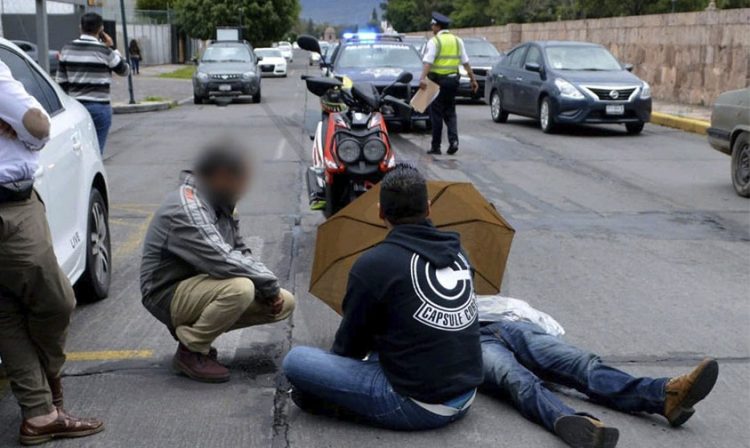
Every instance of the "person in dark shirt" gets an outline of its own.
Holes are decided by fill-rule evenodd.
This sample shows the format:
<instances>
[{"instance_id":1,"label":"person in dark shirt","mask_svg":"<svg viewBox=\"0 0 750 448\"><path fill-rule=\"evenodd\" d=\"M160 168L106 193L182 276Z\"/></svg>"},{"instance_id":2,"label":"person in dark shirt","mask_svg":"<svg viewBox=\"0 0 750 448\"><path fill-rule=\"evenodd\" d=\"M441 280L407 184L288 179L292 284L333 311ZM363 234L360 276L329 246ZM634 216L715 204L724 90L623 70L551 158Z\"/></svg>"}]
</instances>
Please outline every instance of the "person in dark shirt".
<instances>
[{"instance_id":1,"label":"person in dark shirt","mask_svg":"<svg viewBox=\"0 0 750 448\"><path fill-rule=\"evenodd\" d=\"M416 169L407 165L397 165L381 182L380 215L391 231L384 241L361 256L351 269L343 305L343 317L331 352L311 347L294 347L283 362L284 372L293 386L292 399L303 410L313 413L350 418L390 429L411 430L439 428L459 419L466 414L483 379L479 328L472 277L472 269L462 249L458 234L439 231L428 221L429 209L426 181Z\"/></svg>"}]
</instances>

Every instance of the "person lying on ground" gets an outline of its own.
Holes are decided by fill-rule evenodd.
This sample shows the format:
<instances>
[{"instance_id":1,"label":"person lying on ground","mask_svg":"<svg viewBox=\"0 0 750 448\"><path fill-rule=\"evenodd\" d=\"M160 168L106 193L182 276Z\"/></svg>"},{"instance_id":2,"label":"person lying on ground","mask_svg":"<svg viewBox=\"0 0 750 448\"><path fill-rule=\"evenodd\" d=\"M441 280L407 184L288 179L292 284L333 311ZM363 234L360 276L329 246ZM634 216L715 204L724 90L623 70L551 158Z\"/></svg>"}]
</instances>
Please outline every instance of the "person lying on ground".
<instances>
[{"instance_id":1,"label":"person lying on ground","mask_svg":"<svg viewBox=\"0 0 750 448\"><path fill-rule=\"evenodd\" d=\"M458 234L439 231L428 221L429 209L426 181L416 169L407 165L398 165L384 177L380 185L380 216L390 230L385 240L362 255L351 269L343 305L343 317L331 352L311 347L294 347L283 361L283 370L293 387L292 400L305 412L354 419L364 423L397 430L420 430L442 427L463 417L472 403L482 376L479 330L471 278L471 268L462 249Z\"/></svg>"},{"instance_id":2,"label":"person lying on ground","mask_svg":"<svg viewBox=\"0 0 750 448\"><path fill-rule=\"evenodd\" d=\"M543 380L573 388L588 396L592 401L622 412L635 413L641 412L662 415L674 428L682 425L693 415L695 404L704 399L712 389L718 377L718 363L712 359L704 359L691 373L671 378L634 377L604 363L598 355L566 343L561 337L563 330L551 317L532 308L523 301L497 296L478 296L477 302L481 327L481 341L484 370L482 390L491 394L508 398L526 418L540 424L574 448L610 448L616 446L619 435L618 430L589 415L577 412L565 404L548 388Z\"/></svg>"},{"instance_id":3,"label":"person lying on ground","mask_svg":"<svg viewBox=\"0 0 750 448\"><path fill-rule=\"evenodd\" d=\"M295 303L292 293L280 288L278 279L265 265L252 256L241 235L235 205L246 192L250 177L250 164L243 149L230 141L209 146L197 159L193 172L185 172L182 184L178 190L169 194L152 219L145 238L141 268L141 288L144 306L159 320L166 325L179 343L173 362L176 371L198 381L221 382L229 380L229 370L218 362L216 350L212 346L213 341L226 331L281 321L291 316Z\"/></svg>"}]
</instances>

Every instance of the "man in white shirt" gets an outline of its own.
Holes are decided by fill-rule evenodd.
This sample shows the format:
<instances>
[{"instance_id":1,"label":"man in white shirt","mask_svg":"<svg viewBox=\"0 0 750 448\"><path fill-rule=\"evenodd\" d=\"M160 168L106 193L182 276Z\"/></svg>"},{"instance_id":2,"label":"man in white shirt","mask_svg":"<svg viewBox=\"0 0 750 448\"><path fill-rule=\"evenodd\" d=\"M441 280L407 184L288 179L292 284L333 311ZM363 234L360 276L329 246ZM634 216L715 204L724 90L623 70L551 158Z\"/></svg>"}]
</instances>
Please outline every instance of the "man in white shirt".
<instances>
[{"instance_id":1,"label":"man in white shirt","mask_svg":"<svg viewBox=\"0 0 750 448\"><path fill-rule=\"evenodd\" d=\"M72 416L63 409L61 372L65 359L64 347L70 317L75 306L75 297L71 285L57 263L43 204L33 188L39 153L50 136L50 119L37 100L27 93L23 85L14 79L9 68L0 60L0 354L9 379L11 388L21 408L23 419L20 431L21 444L37 444L61 437L80 437L103 431L103 423L93 419L80 419Z\"/></svg>"},{"instance_id":2,"label":"man in white shirt","mask_svg":"<svg viewBox=\"0 0 750 448\"><path fill-rule=\"evenodd\" d=\"M452 155L458 151L458 138L456 108L455 100L460 81L459 66L463 65L470 79L472 92L476 92L479 87L469 62L469 58L466 52L463 41L448 30L450 18L433 11L431 24L434 37L428 41L423 58L423 69L420 79L420 87L425 88L427 78L440 85L440 93L430 106L430 114L432 126L432 139L431 148L428 154L441 155L441 146L443 121L447 126L449 145L447 153Z\"/></svg>"}]
</instances>

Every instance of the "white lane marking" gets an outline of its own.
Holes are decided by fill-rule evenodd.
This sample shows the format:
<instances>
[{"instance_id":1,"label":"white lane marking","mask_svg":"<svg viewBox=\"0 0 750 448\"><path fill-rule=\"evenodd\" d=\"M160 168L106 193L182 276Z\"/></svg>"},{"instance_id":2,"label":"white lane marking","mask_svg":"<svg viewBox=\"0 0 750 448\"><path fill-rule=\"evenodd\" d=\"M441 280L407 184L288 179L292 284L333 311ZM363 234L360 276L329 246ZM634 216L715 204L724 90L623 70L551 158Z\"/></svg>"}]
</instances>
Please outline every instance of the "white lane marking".
<instances>
[{"instance_id":1,"label":"white lane marking","mask_svg":"<svg viewBox=\"0 0 750 448\"><path fill-rule=\"evenodd\" d=\"M274 158L274 160L279 160L283 158L286 146L286 140L283 138L281 138L278 145L277 144L276 152Z\"/></svg>"}]
</instances>

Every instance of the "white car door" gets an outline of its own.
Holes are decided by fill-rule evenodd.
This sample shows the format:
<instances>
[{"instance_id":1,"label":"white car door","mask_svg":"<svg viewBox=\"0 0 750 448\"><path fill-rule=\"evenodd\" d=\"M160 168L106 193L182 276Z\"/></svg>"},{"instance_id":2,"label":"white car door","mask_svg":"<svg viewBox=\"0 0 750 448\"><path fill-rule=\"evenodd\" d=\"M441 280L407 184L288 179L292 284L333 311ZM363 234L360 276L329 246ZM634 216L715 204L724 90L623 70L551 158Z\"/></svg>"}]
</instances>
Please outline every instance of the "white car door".
<instances>
[{"instance_id":1,"label":"white car door","mask_svg":"<svg viewBox=\"0 0 750 448\"><path fill-rule=\"evenodd\" d=\"M87 198L81 201L83 175L80 138L75 128L75 118L66 113L60 98L48 80L21 56L8 48L0 47L0 58L10 69L14 77L23 84L27 91L39 101L51 116L51 131L50 140L40 154L40 163L36 175L35 186L45 204L56 255L63 271L68 275L75 269L80 257L75 256L81 249L85 232L88 203Z\"/></svg>"}]
</instances>

